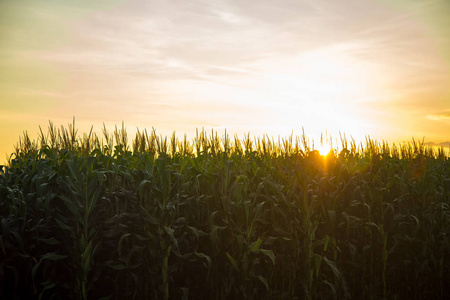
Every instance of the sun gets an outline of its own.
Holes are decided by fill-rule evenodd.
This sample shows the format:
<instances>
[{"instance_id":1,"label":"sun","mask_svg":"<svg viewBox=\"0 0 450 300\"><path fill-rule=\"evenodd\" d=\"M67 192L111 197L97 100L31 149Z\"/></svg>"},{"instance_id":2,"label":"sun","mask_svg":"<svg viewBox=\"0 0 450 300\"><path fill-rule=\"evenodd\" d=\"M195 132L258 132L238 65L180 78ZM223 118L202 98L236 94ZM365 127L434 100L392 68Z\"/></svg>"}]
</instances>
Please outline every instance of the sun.
<instances>
[{"instance_id":1,"label":"sun","mask_svg":"<svg viewBox=\"0 0 450 300\"><path fill-rule=\"evenodd\" d=\"M281 65L274 67L273 72L268 74L265 86L267 93L271 96L270 100L277 104L273 111L279 115L275 120L277 126L294 129L303 127L316 138L322 132L326 130L334 136L338 137L340 132L354 136L361 136L370 124L363 118L359 104L369 100L369 96L374 88L370 82L370 78L374 75L364 63L351 56L344 47L332 47L301 54L288 65ZM323 149L327 154L330 149Z\"/></svg>"},{"instance_id":2,"label":"sun","mask_svg":"<svg viewBox=\"0 0 450 300\"><path fill-rule=\"evenodd\" d=\"M331 145L327 144L328 143L323 143L323 144L317 147L315 147L315 151L316 150L321 154L319 155L326 156L332 151Z\"/></svg>"}]
</instances>

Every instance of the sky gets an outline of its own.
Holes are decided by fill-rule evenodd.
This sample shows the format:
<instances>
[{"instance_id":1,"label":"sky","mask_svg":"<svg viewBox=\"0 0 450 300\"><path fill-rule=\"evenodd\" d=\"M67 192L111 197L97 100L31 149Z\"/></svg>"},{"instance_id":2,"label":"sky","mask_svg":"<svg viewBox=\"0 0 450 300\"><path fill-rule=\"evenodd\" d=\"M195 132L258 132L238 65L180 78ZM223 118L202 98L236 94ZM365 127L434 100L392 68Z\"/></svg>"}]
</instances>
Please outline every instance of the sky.
<instances>
[{"instance_id":1,"label":"sky","mask_svg":"<svg viewBox=\"0 0 450 300\"><path fill-rule=\"evenodd\" d=\"M45 131L50 121L59 126L71 123L74 116L79 133L90 131L91 126L100 134L103 124L110 130L123 122L131 136L136 129L156 129L157 134L170 135L174 130L181 138L185 133L192 136L197 128L215 129L218 133L264 135L284 137L292 133L301 135L302 127L309 138L317 139L323 131L335 137L341 132L360 141L366 137L393 142L410 141L414 138L438 145L450 145L450 4L447 0L260 0L256 2L251 0L120 0L77 1L55 0L0 0L0 164L5 161L24 131L37 138L40 125Z\"/></svg>"}]
</instances>

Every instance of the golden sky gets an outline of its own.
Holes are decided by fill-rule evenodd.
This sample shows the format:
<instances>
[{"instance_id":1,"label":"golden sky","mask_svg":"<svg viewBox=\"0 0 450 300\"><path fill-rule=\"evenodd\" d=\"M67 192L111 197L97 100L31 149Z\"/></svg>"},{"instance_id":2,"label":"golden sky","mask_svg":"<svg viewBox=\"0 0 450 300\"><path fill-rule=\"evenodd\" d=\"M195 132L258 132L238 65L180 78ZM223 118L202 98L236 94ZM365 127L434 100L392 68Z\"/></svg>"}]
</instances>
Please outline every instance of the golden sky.
<instances>
[{"instance_id":1,"label":"golden sky","mask_svg":"<svg viewBox=\"0 0 450 300\"><path fill-rule=\"evenodd\" d=\"M446 0L421 1L363 0L196 0L66 1L62 0L32 1L2 0L0 8L0 165L25 129L35 138L41 126L46 129L49 119L56 125L68 125L74 116L80 133L88 131L92 124L99 133L104 122L110 129L124 121L129 131L153 127L160 133L194 134L196 128L216 129L221 134L226 127L228 133L281 136L300 133L303 126L307 135L316 139L325 130L334 137L340 131L361 140L368 134L373 138L392 142L409 141L413 137L437 144L450 142L450 2Z\"/></svg>"}]
</instances>

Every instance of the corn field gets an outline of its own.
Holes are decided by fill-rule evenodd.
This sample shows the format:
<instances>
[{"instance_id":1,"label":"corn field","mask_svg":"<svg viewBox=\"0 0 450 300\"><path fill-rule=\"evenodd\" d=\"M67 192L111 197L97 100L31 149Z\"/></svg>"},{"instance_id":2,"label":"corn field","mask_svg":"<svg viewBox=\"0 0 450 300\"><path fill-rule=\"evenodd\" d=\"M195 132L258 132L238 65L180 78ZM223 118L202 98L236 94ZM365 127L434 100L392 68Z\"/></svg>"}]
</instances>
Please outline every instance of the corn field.
<instances>
[{"instance_id":1,"label":"corn field","mask_svg":"<svg viewBox=\"0 0 450 300\"><path fill-rule=\"evenodd\" d=\"M74 124L57 129L51 122L45 134L41 129L39 139L32 141L25 132L9 161L0 171L0 299L450 299L450 161L446 150L429 148L422 141L393 146L367 138L364 145L340 138L340 149L323 156L310 145L305 135L274 140L268 137L252 138L248 135L242 139L200 131L192 140L158 136L155 131L138 131L130 144L124 126L110 133L104 128L101 138L92 132L79 135Z\"/></svg>"}]
</instances>

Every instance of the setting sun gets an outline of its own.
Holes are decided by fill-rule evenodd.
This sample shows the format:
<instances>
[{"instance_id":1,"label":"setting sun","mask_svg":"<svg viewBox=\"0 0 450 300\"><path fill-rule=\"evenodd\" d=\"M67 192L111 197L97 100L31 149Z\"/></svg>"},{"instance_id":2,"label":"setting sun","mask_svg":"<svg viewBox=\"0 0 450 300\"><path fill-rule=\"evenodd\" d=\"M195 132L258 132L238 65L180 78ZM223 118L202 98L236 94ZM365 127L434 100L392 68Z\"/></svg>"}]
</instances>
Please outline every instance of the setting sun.
<instances>
[{"instance_id":1,"label":"setting sun","mask_svg":"<svg viewBox=\"0 0 450 300\"><path fill-rule=\"evenodd\" d=\"M328 144L321 144L323 145L318 145L320 146L315 147L315 151L316 150L323 156L327 156L332 150L331 146Z\"/></svg>"},{"instance_id":2,"label":"setting sun","mask_svg":"<svg viewBox=\"0 0 450 300\"><path fill-rule=\"evenodd\" d=\"M346 132L355 137L362 137L369 128L368 118L360 113L364 103L369 100L367 96L377 90L377 79L375 70L369 65L352 58L345 53L345 46L323 49L300 55L290 63L277 68L267 76L265 83L261 84L269 95L268 101L275 98L280 107L275 109L278 114L275 124L289 128L297 128L304 126L316 140L320 132L327 130L334 136L338 136L340 132Z\"/></svg>"}]
</instances>

